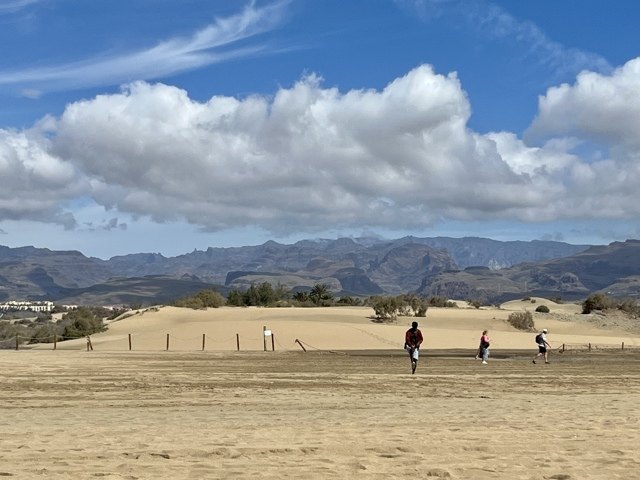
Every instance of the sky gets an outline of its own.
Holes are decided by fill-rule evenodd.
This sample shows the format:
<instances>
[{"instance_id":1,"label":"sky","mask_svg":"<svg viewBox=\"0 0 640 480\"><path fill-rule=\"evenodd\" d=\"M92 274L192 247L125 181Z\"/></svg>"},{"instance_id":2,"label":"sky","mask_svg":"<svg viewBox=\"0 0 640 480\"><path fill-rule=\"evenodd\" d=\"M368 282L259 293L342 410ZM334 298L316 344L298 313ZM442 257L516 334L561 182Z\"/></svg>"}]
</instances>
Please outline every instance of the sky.
<instances>
[{"instance_id":1,"label":"sky","mask_svg":"<svg viewBox=\"0 0 640 480\"><path fill-rule=\"evenodd\" d=\"M213 247L256 245L272 240L287 244L306 238L475 236L503 240L554 240L577 244L602 244L640 237L640 2L592 0L279 0L267 1L189 0L0 0L0 245L72 250L101 258L147 251L172 256Z\"/></svg>"}]
</instances>

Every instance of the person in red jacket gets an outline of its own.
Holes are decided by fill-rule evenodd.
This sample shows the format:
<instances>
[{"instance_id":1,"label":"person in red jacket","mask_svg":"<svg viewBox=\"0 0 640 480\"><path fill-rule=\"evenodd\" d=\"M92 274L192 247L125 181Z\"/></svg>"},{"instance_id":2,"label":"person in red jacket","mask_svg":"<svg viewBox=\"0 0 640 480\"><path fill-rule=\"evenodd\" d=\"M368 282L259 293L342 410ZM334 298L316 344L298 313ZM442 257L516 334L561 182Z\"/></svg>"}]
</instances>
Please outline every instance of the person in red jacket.
<instances>
[{"instance_id":1,"label":"person in red jacket","mask_svg":"<svg viewBox=\"0 0 640 480\"><path fill-rule=\"evenodd\" d=\"M411 363L412 373L413 375L415 373L419 356L419 352L420 346L423 341L423 337L421 332L418 328L418 322L413 321L411 328L406 331L405 338L405 344L404 348L409 354Z\"/></svg>"}]
</instances>

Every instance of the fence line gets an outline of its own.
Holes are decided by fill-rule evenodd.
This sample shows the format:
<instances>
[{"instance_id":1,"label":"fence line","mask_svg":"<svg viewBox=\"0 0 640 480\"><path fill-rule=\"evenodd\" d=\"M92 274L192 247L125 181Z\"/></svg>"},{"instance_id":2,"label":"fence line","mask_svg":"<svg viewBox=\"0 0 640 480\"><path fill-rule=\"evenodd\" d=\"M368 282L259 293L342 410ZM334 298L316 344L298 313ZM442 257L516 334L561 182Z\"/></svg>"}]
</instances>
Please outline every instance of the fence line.
<instances>
[{"instance_id":1,"label":"fence line","mask_svg":"<svg viewBox=\"0 0 640 480\"><path fill-rule=\"evenodd\" d=\"M627 350L636 349L640 348L640 345L636 345L623 342L619 344L611 344L589 343L563 343L559 349L561 352L570 351L605 351L620 350L622 351Z\"/></svg>"},{"instance_id":2,"label":"fence line","mask_svg":"<svg viewBox=\"0 0 640 480\"><path fill-rule=\"evenodd\" d=\"M237 333L231 336L220 337L204 334L187 337L178 337L168 333L159 333L135 334L130 333L123 337L123 342L127 342L129 351L135 350L135 341L141 338L146 339L155 338L158 342L158 350L190 351L195 350L206 351L206 347L211 344L220 345L234 346L236 351L240 351L241 341L240 334ZM65 337L56 334L48 336L34 337L17 335L13 337L0 340L0 349L20 349L20 345L29 340L29 345L39 342L52 343L52 349L56 350L58 345L68 340L75 340L83 338L87 340L87 351L93 351L95 346L88 335L81 336ZM561 352L572 351L620 351L640 349L640 345L624 342L618 344L588 343L563 343L557 350ZM267 343L267 335L271 337L270 341L271 351L275 351L276 344L281 351L288 348L280 343L273 332L264 328L261 336L254 336L242 337L242 344L251 343L255 347L245 351L255 351L260 350L255 345L263 338L263 350L268 352ZM296 338L295 342L306 352L306 347L313 350L341 354L345 353L327 349L322 349L314 346L300 339ZM111 339L110 343L118 339Z\"/></svg>"},{"instance_id":3,"label":"fence line","mask_svg":"<svg viewBox=\"0 0 640 480\"><path fill-rule=\"evenodd\" d=\"M205 351L207 344L234 346L236 350L240 351L240 333L222 337L210 335L203 333L197 336L179 337L169 333L158 333L129 334L123 336L118 335L108 340L111 345L122 337L126 343L126 349L130 351L136 350L135 346L136 340L145 339L145 344L149 344L151 338L164 346L163 350L167 351L172 350L185 351L196 350L191 346L198 345L200 350ZM17 334L12 337L0 340L0 349L20 349L20 345L28 341L27 345L53 343L53 350L57 350L57 344L69 340L86 339L86 345L87 351L94 351L94 346L90 335L76 336L63 336L56 334L38 337L26 336ZM275 351L276 338L273 332L263 327L263 333L260 337L253 335L242 338L244 344L250 343L255 344L263 338L266 351L267 336L271 336L271 350ZM278 342L279 348L286 349L282 345ZM253 350L259 350L255 346Z\"/></svg>"}]
</instances>

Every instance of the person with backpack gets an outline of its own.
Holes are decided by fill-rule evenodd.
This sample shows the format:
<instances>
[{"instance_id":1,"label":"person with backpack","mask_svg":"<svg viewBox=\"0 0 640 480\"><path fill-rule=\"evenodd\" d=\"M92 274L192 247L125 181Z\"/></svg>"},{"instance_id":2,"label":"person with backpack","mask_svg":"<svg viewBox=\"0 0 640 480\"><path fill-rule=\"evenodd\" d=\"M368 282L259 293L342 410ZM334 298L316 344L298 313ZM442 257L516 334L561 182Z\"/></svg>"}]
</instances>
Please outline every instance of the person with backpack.
<instances>
[{"instance_id":1,"label":"person with backpack","mask_svg":"<svg viewBox=\"0 0 640 480\"><path fill-rule=\"evenodd\" d=\"M545 328L540 332L536 335L535 340L539 350L537 355L532 361L532 363L536 364L536 360L541 356L544 356L545 364L549 364L548 355L548 349L551 349L551 345L547 342L546 335L549 331Z\"/></svg>"},{"instance_id":2,"label":"person with backpack","mask_svg":"<svg viewBox=\"0 0 640 480\"><path fill-rule=\"evenodd\" d=\"M423 337L421 332L418 328L418 322L414 321L411 328L406 331L404 348L409 354L411 363L412 373L413 375L415 373L419 356L419 352L420 346L423 341Z\"/></svg>"}]
</instances>

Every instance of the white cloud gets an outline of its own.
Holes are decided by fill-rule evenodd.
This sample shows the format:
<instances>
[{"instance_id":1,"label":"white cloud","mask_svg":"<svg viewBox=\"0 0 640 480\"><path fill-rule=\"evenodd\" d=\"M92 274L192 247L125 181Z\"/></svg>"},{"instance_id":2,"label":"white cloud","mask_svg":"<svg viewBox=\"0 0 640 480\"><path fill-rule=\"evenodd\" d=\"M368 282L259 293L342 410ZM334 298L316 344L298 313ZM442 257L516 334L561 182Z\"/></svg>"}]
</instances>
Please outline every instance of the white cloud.
<instances>
[{"instance_id":1,"label":"white cloud","mask_svg":"<svg viewBox=\"0 0 640 480\"><path fill-rule=\"evenodd\" d=\"M66 228L72 228L76 223L70 212L65 212L61 206L64 201L72 199L86 191L88 185L72 165L48 153L48 143L34 131L17 132L0 129L0 176L3 180L0 192L0 220L13 219L28 219L62 224Z\"/></svg>"},{"instance_id":2,"label":"white cloud","mask_svg":"<svg viewBox=\"0 0 640 480\"><path fill-rule=\"evenodd\" d=\"M600 144L615 151L616 155L625 156L637 161L640 148L640 78L640 58L636 58L617 69L610 76L592 72L583 72L578 75L574 85L564 84L548 89L547 94L539 98L539 113L527 133L529 138L544 138L552 136L571 136Z\"/></svg>"},{"instance_id":3,"label":"white cloud","mask_svg":"<svg viewBox=\"0 0 640 480\"><path fill-rule=\"evenodd\" d=\"M159 222L182 218L211 230L257 225L276 233L294 230L310 231L363 225L402 228L429 225L443 216L462 219L483 216L533 216L519 210L542 208L559 189L548 173L538 174L521 159L530 154L533 165L553 149L535 155L519 144L510 147L508 159L501 157L498 146L504 146L506 135L480 136L466 129L471 108L455 74L439 76L424 65L391 82L383 91L355 90L343 93L334 88L324 89L316 76L306 77L289 89L280 89L272 99L255 96L243 100L216 96L206 103L194 102L183 90L160 84L135 83L118 95L103 96L70 105L58 122L54 153L73 160L92 180L94 198L107 207L138 215L150 215Z\"/></svg>"},{"instance_id":4,"label":"white cloud","mask_svg":"<svg viewBox=\"0 0 640 480\"><path fill-rule=\"evenodd\" d=\"M306 77L289 89L280 89L272 99L257 96L242 100L216 96L206 103L193 102L184 91L165 85L134 84L120 94L104 96L70 105L58 123L54 152L60 157L72 159L93 181L94 195L99 203L133 214L150 215L158 221L170 221L182 217L212 230L255 224L276 232L293 229L320 230L329 226L380 225L410 226L430 223L445 211L457 216L472 209L501 209L500 203L506 199L519 202L520 193L504 190L503 185L521 185L529 180L511 171L495 150L493 142L469 133L465 127L471 109L455 75L446 77L434 74L430 67L422 66L389 84L383 91L355 90L342 94L336 89L323 89L317 77ZM467 195L452 195L451 187L459 183L472 185ZM492 193L500 187L499 202Z\"/></svg>"},{"instance_id":5,"label":"white cloud","mask_svg":"<svg viewBox=\"0 0 640 480\"><path fill-rule=\"evenodd\" d=\"M530 129L545 142L533 147L509 131L479 135L468 128L470 105L455 73L443 77L424 64L379 90L353 90L345 92L323 86L317 75L306 76L290 88L280 88L272 97L254 96L243 99L220 96L198 103L181 89L163 84L133 83L118 94L100 96L68 105L60 119L46 117L32 131L2 133L0 140L0 173L14 179L9 191L0 193L0 220L21 217L45 219L72 199L90 195L110 216L92 223L97 228L126 229L113 213L131 219L148 217L159 223L185 221L210 231L256 227L281 235L345 229L407 230L427 227L443 220L487 222L510 219L536 223L565 219L627 219L640 217L636 186L640 183L639 148L634 134L638 126L636 96L625 102L617 101L619 95L628 95L638 75L637 59L608 76L582 73L574 86L561 85L540 100L540 113ZM610 154L594 158L576 153L598 137L610 141Z\"/></svg>"},{"instance_id":6,"label":"white cloud","mask_svg":"<svg viewBox=\"0 0 640 480\"><path fill-rule=\"evenodd\" d=\"M66 89L119 84L134 79L154 79L244 56L265 52L266 45L256 44L232 47L239 42L275 28L283 20L284 8L288 2L280 1L263 7L258 8L251 4L240 13L226 18L219 18L212 24L196 32L190 38L175 38L161 42L155 46L139 51L112 56L95 55L91 60L86 60L60 65L15 71L0 71L0 85L17 85L24 96L39 95L44 91L62 90Z\"/></svg>"}]
</instances>

